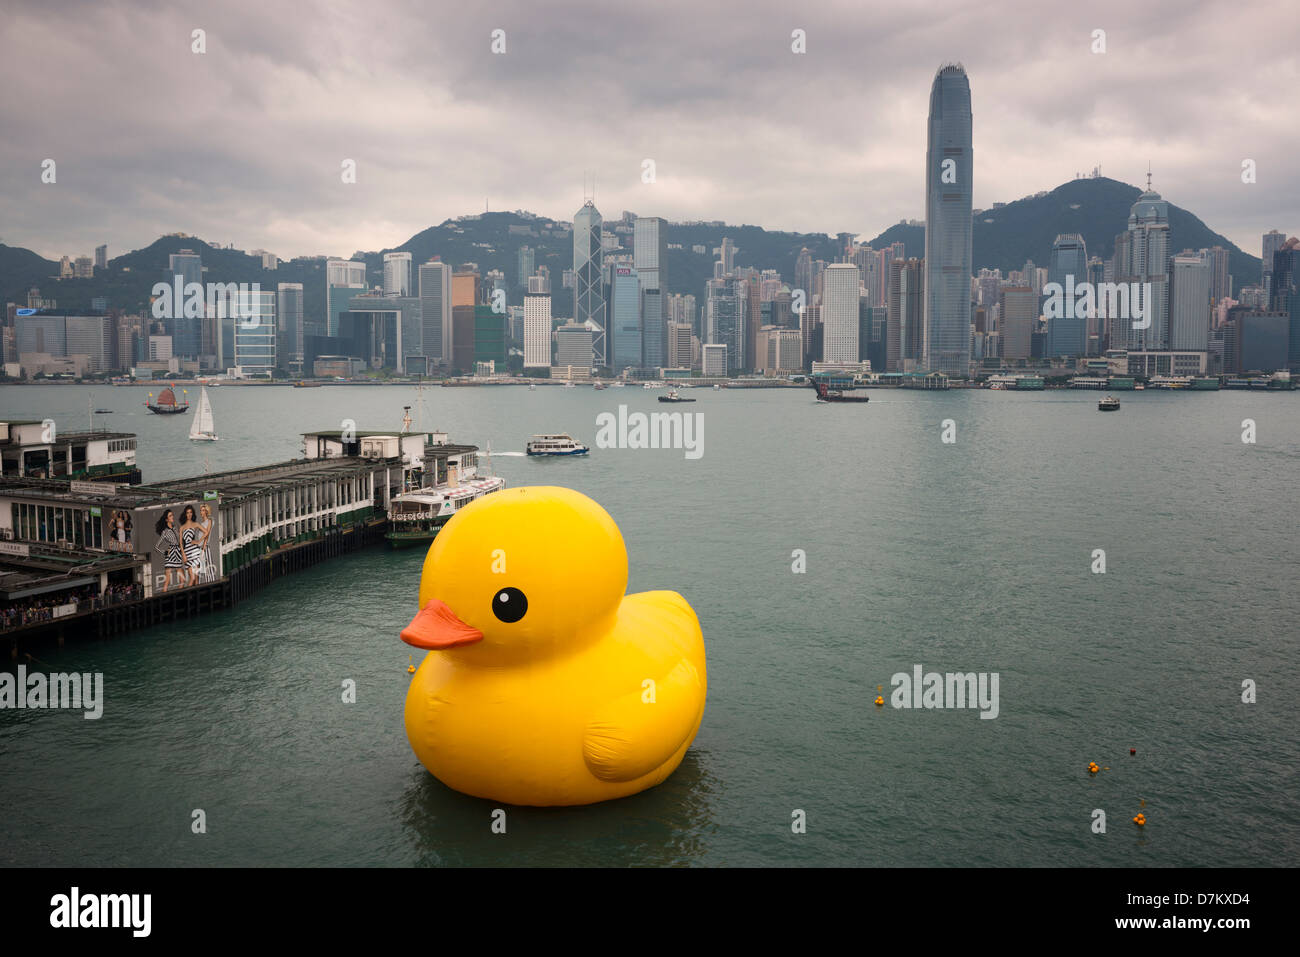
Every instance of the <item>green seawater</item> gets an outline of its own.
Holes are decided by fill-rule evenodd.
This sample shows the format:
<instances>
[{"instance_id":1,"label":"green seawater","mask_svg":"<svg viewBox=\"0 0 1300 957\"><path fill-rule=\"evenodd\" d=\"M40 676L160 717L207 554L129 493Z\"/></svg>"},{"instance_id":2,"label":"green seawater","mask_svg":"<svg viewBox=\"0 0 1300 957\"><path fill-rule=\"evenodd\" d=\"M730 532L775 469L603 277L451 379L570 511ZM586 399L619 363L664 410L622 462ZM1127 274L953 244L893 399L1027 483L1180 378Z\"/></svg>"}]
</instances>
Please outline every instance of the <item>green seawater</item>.
<instances>
[{"instance_id":1,"label":"green seawater","mask_svg":"<svg viewBox=\"0 0 1300 957\"><path fill-rule=\"evenodd\" d=\"M659 406L656 391L518 388L429 388L423 425L493 450L493 469L512 485L563 484L593 497L618 521L630 553L630 590L677 589L698 611L708 652L709 698L701 730L680 769L659 788L621 801L575 809L507 808L507 833L492 833L493 804L449 791L415 760L402 729L409 649L397 635L414 613L423 550L368 549L281 580L233 610L107 640L24 647L45 671L103 672L106 702L98 722L74 712L0 710L0 865L1062 865L1101 866L1292 865L1300 853L1297 544L1300 395L1125 393L1120 413L1098 413L1098 393L873 392L869 405L818 405L807 390L693 392L694 405ZM96 423L138 433L144 481L261 464L299 455L302 429L397 428L414 387L220 388L209 391L221 442L204 447L188 442L189 416L151 417L141 406L149 387L0 387L0 413L9 418L55 418L62 430L85 427L88 404L116 410ZM680 450L595 449L586 459L535 460L520 456L530 433L564 431L593 444L598 412L632 411L701 413L705 453L692 461ZM874 707L878 687L917 664L938 672L998 672L1000 713ZM1258 442L1241 442L1245 418L1256 420ZM191 833L193 810L205 811L207 834ZM1091 832L1095 808L1107 812L1107 833ZM1092 573L1094 549L1105 549L1106 574ZM344 680L356 681L356 704L341 702ZM1241 702L1244 680L1256 682L1257 703ZM940 441L944 419L956 423L956 443ZM806 553L806 573L791 572L796 548ZM807 833L792 833L794 811L804 811ZM1144 800L1145 830L1129 823Z\"/></svg>"}]
</instances>

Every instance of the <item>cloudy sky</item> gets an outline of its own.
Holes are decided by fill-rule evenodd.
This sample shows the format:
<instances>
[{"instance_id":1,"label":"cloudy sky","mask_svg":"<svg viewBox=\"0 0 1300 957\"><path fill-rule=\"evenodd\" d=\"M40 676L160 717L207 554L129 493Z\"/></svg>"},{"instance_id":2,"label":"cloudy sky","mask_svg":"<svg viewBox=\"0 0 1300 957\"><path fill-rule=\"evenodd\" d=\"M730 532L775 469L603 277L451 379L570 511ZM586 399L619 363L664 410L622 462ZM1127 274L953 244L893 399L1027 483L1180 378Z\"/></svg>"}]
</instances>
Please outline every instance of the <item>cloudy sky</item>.
<instances>
[{"instance_id":1,"label":"cloudy sky","mask_svg":"<svg viewBox=\"0 0 1300 957\"><path fill-rule=\"evenodd\" d=\"M929 86L939 64L960 60L971 75L977 208L1051 188L1099 164L1104 175L1139 185L1151 160L1157 190L1257 256L1263 231L1300 232L1300 127L1295 118L1300 27L1277 3L1180 0L1108 3L976 2L807 2L495 0L475 4L396 0L314 3L10 0L0 18L0 241L52 257L86 255L104 241L114 256L176 230L282 257L395 247L424 227L489 206L568 218L581 206L584 170L596 172L596 204L608 218L627 210L674 219L716 219L799 231L876 233L900 219L924 216L923 170ZM55 159L57 182L41 184L41 163ZM342 183L343 160L356 160L356 184ZM806 54L790 50L795 28L806 32ZM1241 182L1246 158L1257 164L1257 183ZM206 53L191 52L195 29L206 31ZM504 30L506 53L493 54L491 34ZM645 159L655 161L655 183L641 182ZM1097 29L1105 30L1106 53L1092 53Z\"/></svg>"}]
</instances>

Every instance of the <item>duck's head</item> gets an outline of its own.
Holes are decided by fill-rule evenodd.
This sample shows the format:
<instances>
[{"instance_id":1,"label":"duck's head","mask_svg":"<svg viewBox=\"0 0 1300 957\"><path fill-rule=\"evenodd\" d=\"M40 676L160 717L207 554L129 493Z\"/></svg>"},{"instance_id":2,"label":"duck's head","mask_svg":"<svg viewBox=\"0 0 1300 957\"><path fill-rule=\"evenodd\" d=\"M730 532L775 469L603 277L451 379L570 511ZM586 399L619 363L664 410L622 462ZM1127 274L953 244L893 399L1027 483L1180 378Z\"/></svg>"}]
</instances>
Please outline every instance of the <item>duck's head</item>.
<instances>
[{"instance_id":1,"label":"duck's head","mask_svg":"<svg viewBox=\"0 0 1300 957\"><path fill-rule=\"evenodd\" d=\"M439 532L426 555L420 584L418 613L401 635L402 640L416 647L447 652L470 664L495 665L522 663L586 644L602 635L611 626L628 584L627 552L619 529L606 511L593 500L571 489L539 486L503 490L484 497L461 509Z\"/></svg>"}]
</instances>

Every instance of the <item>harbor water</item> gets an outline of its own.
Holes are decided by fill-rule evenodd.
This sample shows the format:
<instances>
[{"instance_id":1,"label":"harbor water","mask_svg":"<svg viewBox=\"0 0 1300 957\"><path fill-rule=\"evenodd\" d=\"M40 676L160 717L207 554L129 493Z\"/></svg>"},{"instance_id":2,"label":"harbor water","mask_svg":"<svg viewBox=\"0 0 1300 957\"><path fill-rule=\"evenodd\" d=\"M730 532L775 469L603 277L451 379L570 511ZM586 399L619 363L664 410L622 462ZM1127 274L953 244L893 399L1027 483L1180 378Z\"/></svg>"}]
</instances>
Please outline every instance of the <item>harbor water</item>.
<instances>
[{"instance_id":1,"label":"harbor water","mask_svg":"<svg viewBox=\"0 0 1300 957\"><path fill-rule=\"evenodd\" d=\"M86 721L80 711L0 710L0 865L612 865L1111 866L1292 865L1300 854L1297 506L1300 400L1295 393L1126 393L1119 413L1098 413L1096 392L873 391L869 405L818 405L810 390L692 390L693 405L659 406L655 390L584 388L428 388L420 425L493 451L492 468L512 486L555 483L589 494L615 517L629 548L631 590L676 589L699 613L708 655L708 702L700 732L681 767L659 788L609 804L567 809L506 808L506 833L492 831L494 804L454 793L429 776L408 747L402 721L410 648L397 637L415 612L423 550L368 549L284 578L234 609L109 639L41 644L0 667L104 674L103 718ZM62 431L85 428L89 406L115 410L95 425L136 433L145 483L284 460L301 454L301 431L346 427L398 430L414 387L210 388L219 443L190 443L188 416L149 416L140 387L0 386L0 414L9 419L55 419ZM998 673L998 716L988 720L976 709L894 709L891 676L923 671ZM701 415L703 451L595 447L598 414L643 411ZM567 432L594 448L587 458L535 459L521 455L531 433ZM1094 833L1094 810L1105 810L1106 833ZM1245 419L1255 422L1256 442L1242 442ZM584 588L584 568L571 568L572 589ZM1243 703L1243 682L1254 682L1256 701Z\"/></svg>"}]
</instances>

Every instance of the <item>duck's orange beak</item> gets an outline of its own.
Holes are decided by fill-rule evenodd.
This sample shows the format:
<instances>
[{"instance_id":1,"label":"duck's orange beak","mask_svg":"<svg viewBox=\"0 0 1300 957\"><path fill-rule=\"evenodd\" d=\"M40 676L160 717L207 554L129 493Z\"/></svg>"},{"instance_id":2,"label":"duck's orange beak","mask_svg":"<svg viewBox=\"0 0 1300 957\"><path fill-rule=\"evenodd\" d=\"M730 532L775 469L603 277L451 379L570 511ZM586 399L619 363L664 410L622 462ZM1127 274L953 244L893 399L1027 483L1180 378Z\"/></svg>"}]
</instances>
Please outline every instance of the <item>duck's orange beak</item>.
<instances>
[{"instance_id":1,"label":"duck's orange beak","mask_svg":"<svg viewBox=\"0 0 1300 957\"><path fill-rule=\"evenodd\" d=\"M399 635L403 641L418 648L440 650L473 643L483 639L483 633L460 620L445 603L432 598Z\"/></svg>"}]
</instances>

